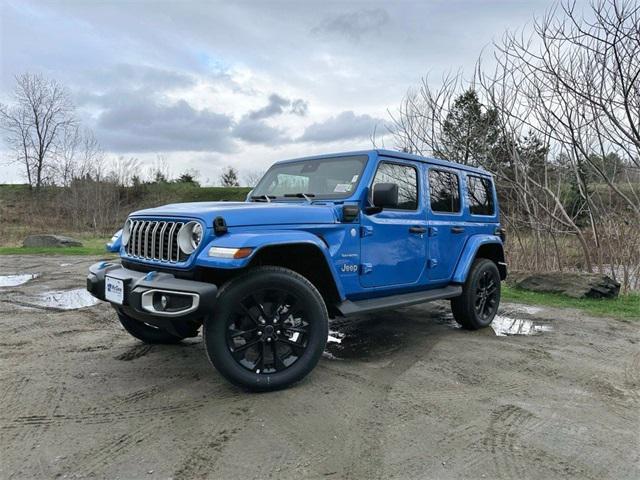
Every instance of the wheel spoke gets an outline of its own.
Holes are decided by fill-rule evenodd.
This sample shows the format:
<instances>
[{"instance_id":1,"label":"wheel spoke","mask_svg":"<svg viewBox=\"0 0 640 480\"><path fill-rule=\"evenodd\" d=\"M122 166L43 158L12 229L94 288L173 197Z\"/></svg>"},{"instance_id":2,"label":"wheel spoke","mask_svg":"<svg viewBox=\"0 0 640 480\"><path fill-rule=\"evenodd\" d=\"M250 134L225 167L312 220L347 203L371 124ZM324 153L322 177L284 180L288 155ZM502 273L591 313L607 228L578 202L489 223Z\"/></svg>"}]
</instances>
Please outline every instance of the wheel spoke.
<instances>
[{"instance_id":1,"label":"wheel spoke","mask_svg":"<svg viewBox=\"0 0 640 480\"><path fill-rule=\"evenodd\" d=\"M304 327L292 327L282 326L283 330L290 332L299 333L303 334L307 333L307 329Z\"/></svg>"},{"instance_id":2,"label":"wheel spoke","mask_svg":"<svg viewBox=\"0 0 640 480\"><path fill-rule=\"evenodd\" d=\"M233 348L233 352L236 353L242 352L247 349L251 347L261 343L259 339L251 342L248 342L243 345L236 347Z\"/></svg>"},{"instance_id":3,"label":"wheel spoke","mask_svg":"<svg viewBox=\"0 0 640 480\"><path fill-rule=\"evenodd\" d=\"M255 325L259 325L259 323L258 319L254 318L248 308L240 302L239 305L242 313L246 315Z\"/></svg>"},{"instance_id":4,"label":"wheel spoke","mask_svg":"<svg viewBox=\"0 0 640 480\"><path fill-rule=\"evenodd\" d=\"M273 362L274 368L278 371L285 369L286 367L279 356L277 352L277 347L276 342L272 342L271 344L271 348L273 356Z\"/></svg>"},{"instance_id":5,"label":"wheel spoke","mask_svg":"<svg viewBox=\"0 0 640 480\"><path fill-rule=\"evenodd\" d=\"M237 330L233 333L230 334L229 338L235 338L248 334L252 333L257 331L257 328L251 328L253 329L243 330Z\"/></svg>"},{"instance_id":6,"label":"wheel spoke","mask_svg":"<svg viewBox=\"0 0 640 480\"><path fill-rule=\"evenodd\" d=\"M260 343L260 351L259 358L256 362L257 367L260 371L261 373L264 369L264 364L265 350L264 343Z\"/></svg>"},{"instance_id":7,"label":"wheel spoke","mask_svg":"<svg viewBox=\"0 0 640 480\"><path fill-rule=\"evenodd\" d=\"M251 300L255 303L259 310L264 320L265 320L270 317L267 316L261 301L258 300L257 296L254 294L250 296Z\"/></svg>"},{"instance_id":8,"label":"wheel spoke","mask_svg":"<svg viewBox=\"0 0 640 480\"><path fill-rule=\"evenodd\" d=\"M479 313L484 316L485 315L484 310L485 310L486 298L482 298L481 301L479 308Z\"/></svg>"},{"instance_id":9,"label":"wheel spoke","mask_svg":"<svg viewBox=\"0 0 640 480\"><path fill-rule=\"evenodd\" d=\"M275 297L275 301L272 305L272 316L273 316L277 315L282 308L286 306L287 294L288 296L287 292L283 291L277 291L277 295Z\"/></svg>"},{"instance_id":10,"label":"wheel spoke","mask_svg":"<svg viewBox=\"0 0 640 480\"><path fill-rule=\"evenodd\" d=\"M288 345L289 346L298 353L300 353L304 352L305 348L305 346L299 344L288 339L283 338L279 338L275 341Z\"/></svg>"}]
</instances>

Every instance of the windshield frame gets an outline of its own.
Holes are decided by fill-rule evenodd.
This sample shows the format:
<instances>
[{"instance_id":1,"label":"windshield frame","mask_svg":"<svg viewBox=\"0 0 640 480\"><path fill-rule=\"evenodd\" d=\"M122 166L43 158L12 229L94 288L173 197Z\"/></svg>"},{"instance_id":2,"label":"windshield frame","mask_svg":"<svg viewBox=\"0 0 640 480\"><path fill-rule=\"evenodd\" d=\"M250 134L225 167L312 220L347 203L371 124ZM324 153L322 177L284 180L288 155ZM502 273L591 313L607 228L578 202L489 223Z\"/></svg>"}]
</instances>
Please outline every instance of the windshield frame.
<instances>
[{"instance_id":1,"label":"windshield frame","mask_svg":"<svg viewBox=\"0 0 640 480\"><path fill-rule=\"evenodd\" d=\"M351 191L347 192L328 193L306 192L289 192L292 194L298 193L313 194L310 198L311 202L318 201L335 201L344 200L351 197L357 192L362 180L363 175L369 162L369 155L362 153L357 154L328 156L307 158L276 162L267 170L251 192L251 196L262 197L267 194L256 193L256 191L271 172L275 169L279 167L304 163L320 162L328 160L358 159L363 161L361 169L357 172L358 178ZM283 201L292 202L306 201L303 198L299 198L280 195L269 194L275 197L270 201L279 202ZM250 201L259 201L259 199L254 199Z\"/></svg>"}]
</instances>

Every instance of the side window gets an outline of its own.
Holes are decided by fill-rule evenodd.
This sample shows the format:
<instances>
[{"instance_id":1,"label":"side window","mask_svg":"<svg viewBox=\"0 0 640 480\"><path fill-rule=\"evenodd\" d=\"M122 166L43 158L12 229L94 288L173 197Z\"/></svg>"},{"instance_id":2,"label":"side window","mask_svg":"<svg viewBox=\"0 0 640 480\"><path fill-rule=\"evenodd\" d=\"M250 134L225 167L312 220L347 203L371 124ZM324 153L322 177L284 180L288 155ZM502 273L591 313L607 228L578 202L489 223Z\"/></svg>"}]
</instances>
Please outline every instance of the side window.
<instances>
[{"instance_id":1,"label":"side window","mask_svg":"<svg viewBox=\"0 0 640 480\"><path fill-rule=\"evenodd\" d=\"M495 210L494 209L493 194L491 181L489 179L470 175L467 177L468 197L470 213L476 215L493 215Z\"/></svg>"},{"instance_id":2,"label":"side window","mask_svg":"<svg viewBox=\"0 0 640 480\"><path fill-rule=\"evenodd\" d=\"M378 183L394 183L398 185L398 209L409 210L416 210L418 207L417 169L410 166L392 163L383 162L379 164L372 186Z\"/></svg>"},{"instance_id":3,"label":"side window","mask_svg":"<svg viewBox=\"0 0 640 480\"><path fill-rule=\"evenodd\" d=\"M454 213L460 211L460 198L459 179L457 174L448 171L429 169L429 176L430 198L431 209L433 212Z\"/></svg>"}]
</instances>

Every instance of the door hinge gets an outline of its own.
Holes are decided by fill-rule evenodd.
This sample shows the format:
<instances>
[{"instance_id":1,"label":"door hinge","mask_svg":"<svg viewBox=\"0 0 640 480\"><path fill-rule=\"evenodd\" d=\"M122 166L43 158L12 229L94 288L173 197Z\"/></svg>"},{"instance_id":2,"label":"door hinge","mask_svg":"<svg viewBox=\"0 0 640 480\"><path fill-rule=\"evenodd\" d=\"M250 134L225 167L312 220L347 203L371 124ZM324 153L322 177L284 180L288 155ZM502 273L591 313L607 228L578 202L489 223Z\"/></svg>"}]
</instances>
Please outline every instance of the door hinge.
<instances>
[{"instance_id":1,"label":"door hinge","mask_svg":"<svg viewBox=\"0 0 640 480\"><path fill-rule=\"evenodd\" d=\"M427 268L435 268L438 264L438 260L436 259L428 259L427 262Z\"/></svg>"},{"instance_id":2,"label":"door hinge","mask_svg":"<svg viewBox=\"0 0 640 480\"><path fill-rule=\"evenodd\" d=\"M360 235L361 237L365 237L373 235L373 227L369 226L361 226L360 229Z\"/></svg>"},{"instance_id":3,"label":"door hinge","mask_svg":"<svg viewBox=\"0 0 640 480\"><path fill-rule=\"evenodd\" d=\"M433 237L437 236L438 231L437 227L429 227L428 230L428 235L429 237Z\"/></svg>"},{"instance_id":4,"label":"door hinge","mask_svg":"<svg viewBox=\"0 0 640 480\"><path fill-rule=\"evenodd\" d=\"M360 265L360 273L364 275L367 274L371 273L373 269L373 265L370 263L364 263Z\"/></svg>"}]
</instances>

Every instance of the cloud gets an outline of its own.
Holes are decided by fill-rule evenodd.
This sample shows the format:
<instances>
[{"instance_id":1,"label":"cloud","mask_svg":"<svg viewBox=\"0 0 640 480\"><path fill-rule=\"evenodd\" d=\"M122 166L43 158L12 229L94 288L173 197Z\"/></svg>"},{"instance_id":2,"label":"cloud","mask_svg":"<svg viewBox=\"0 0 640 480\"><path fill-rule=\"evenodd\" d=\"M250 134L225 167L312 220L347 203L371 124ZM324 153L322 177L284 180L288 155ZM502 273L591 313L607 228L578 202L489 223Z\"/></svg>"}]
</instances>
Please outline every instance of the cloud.
<instances>
[{"instance_id":1,"label":"cloud","mask_svg":"<svg viewBox=\"0 0 640 480\"><path fill-rule=\"evenodd\" d=\"M231 133L233 121L229 116L206 109L196 110L185 101L180 100L172 104L164 104L153 98L133 93L127 95L123 94L116 103L113 103L99 115L96 123L97 135L105 147L111 150L121 152L180 151L198 151L229 152L234 149Z\"/></svg>"},{"instance_id":2,"label":"cloud","mask_svg":"<svg viewBox=\"0 0 640 480\"><path fill-rule=\"evenodd\" d=\"M292 102L291 107L291 113L300 116L304 116L307 114L308 110L308 102L307 102L302 99L297 99Z\"/></svg>"},{"instance_id":3,"label":"cloud","mask_svg":"<svg viewBox=\"0 0 640 480\"><path fill-rule=\"evenodd\" d=\"M330 142L342 140L349 140L366 138L373 134L374 129L382 127L386 124L386 121L366 114L357 115L352 111L344 111L338 115L330 118L322 122L314 123L307 127L302 135L298 140L308 142Z\"/></svg>"},{"instance_id":4,"label":"cloud","mask_svg":"<svg viewBox=\"0 0 640 480\"><path fill-rule=\"evenodd\" d=\"M378 8L379 9L366 9L350 12L327 16L320 23L312 29L312 33L317 34L326 34L343 36L351 40L359 40L365 35L376 32L390 22L390 17L386 10Z\"/></svg>"},{"instance_id":5,"label":"cloud","mask_svg":"<svg viewBox=\"0 0 640 480\"><path fill-rule=\"evenodd\" d=\"M277 94L273 94L269 96L269 101L268 105L260 109L250 112L247 116L252 120L257 120L267 118L278 115L282 114L284 112L284 108L289 106L292 102L290 100L280 96Z\"/></svg>"},{"instance_id":6,"label":"cloud","mask_svg":"<svg viewBox=\"0 0 640 480\"><path fill-rule=\"evenodd\" d=\"M291 100L280 95L274 93L269 96L267 105L259 109L250 111L240 119L234 127L232 132L233 136L246 142L254 144L273 145L277 145L291 141L291 138L281 129L267 124L264 120L288 113L299 116L305 116L308 110L308 103L302 99Z\"/></svg>"},{"instance_id":7,"label":"cloud","mask_svg":"<svg viewBox=\"0 0 640 480\"><path fill-rule=\"evenodd\" d=\"M252 120L259 120L268 118L286 113L290 113L301 116L306 115L308 108L308 103L302 99L291 100L274 93L269 96L268 103L265 107L249 112L247 116Z\"/></svg>"},{"instance_id":8,"label":"cloud","mask_svg":"<svg viewBox=\"0 0 640 480\"><path fill-rule=\"evenodd\" d=\"M157 90L167 90L192 87L196 82L194 76L179 71L147 65L136 65L125 63L121 63L108 67L104 67L91 71L87 75L87 85L99 88L107 87L112 90L121 88L134 89L141 88Z\"/></svg>"},{"instance_id":9,"label":"cloud","mask_svg":"<svg viewBox=\"0 0 640 480\"><path fill-rule=\"evenodd\" d=\"M253 119L248 116L244 116L235 126L232 132L233 136L249 143L269 145L277 145L286 142L290 140L281 129L268 125L265 121Z\"/></svg>"}]
</instances>

